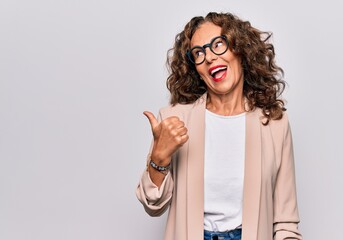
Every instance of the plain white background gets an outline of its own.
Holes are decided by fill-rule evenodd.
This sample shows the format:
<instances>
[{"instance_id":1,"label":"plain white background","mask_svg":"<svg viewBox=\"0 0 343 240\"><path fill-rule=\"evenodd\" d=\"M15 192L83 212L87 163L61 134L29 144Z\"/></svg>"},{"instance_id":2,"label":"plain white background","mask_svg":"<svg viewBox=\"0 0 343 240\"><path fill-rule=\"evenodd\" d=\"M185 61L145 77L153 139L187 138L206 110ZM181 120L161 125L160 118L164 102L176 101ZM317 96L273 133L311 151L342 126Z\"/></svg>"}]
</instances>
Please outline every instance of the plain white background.
<instances>
[{"instance_id":1,"label":"plain white background","mask_svg":"<svg viewBox=\"0 0 343 240\"><path fill-rule=\"evenodd\" d=\"M1 0L0 5L0 240L77 240L141 239L158 240L162 239L166 217L152 218L147 215L135 196L135 188L145 164L145 159L151 139L151 133L147 119L141 114L145 109L157 113L159 108L168 104L168 94L165 84L167 74L165 66L166 52L172 45L175 36L193 16L204 15L210 11L229 11L250 22L259 29L273 32L278 64L283 67L288 86L284 96L288 101L287 105L293 132L295 150L298 198L301 221L300 228L305 238L315 240L340 238L341 232L343 166L342 139L342 68L343 18L341 12L343 5L340 0L314 1L259 1L189 0L159 1L59 0Z\"/></svg>"}]
</instances>

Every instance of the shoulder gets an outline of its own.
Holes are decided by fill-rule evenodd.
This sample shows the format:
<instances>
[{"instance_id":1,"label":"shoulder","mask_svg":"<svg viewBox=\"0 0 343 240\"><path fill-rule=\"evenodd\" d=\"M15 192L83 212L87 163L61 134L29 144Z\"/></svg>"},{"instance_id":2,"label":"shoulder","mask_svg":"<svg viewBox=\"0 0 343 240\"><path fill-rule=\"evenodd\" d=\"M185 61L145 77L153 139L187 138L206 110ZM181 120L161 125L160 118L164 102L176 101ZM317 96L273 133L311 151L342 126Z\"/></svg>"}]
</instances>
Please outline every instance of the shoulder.
<instances>
[{"instance_id":1,"label":"shoulder","mask_svg":"<svg viewBox=\"0 0 343 240\"><path fill-rule=\"evenodd\" d=\"M248 112L247 115L247 124L251 127L248 129L252 129L255 131L261 131L262 136L264 140L268 139L274 142L283 142L283 141L290 132L290 129L288 115L286 112L283 112L283 115L281 119L275 120L270 120L268 124L266 125L265 126L266 119L263 114L262 109L258 108L256 108L253 110Z\"/></svg>"},{"instance_id":2,"label":"shoulder","mask_svg":"<svg viewBox=\"0 0 343 240\"><path fill-rule=\"evenodd\" d=\"M285 111L284 110L282 118L278 120L271 120L268 125L273 129L278 129L284 131L288 129L289 127L289 120L288 113Z\"/></svg>"},{"instance_id":3,"label":"shoulder","mask_svg":"<svg viewBox=\"0 0 343 240\"><path fill-rule=\"evenodd\" d=\"M270 120L268 124L266 125L263 124L266 122L266 118L264 116L261 108L256 107L254 110L248 112L248 114L252 116L254 118L259 120L262 126L264 126L274 128L286 127L289 125L289 121L288 114L285 110L283 113L283 115L281 119L274 120Z\"/></svg>"},{"instance_id":4,"label":"shoulder","mask_svg":"<svg viewBox=\"0 0 343 240\"><path fill-rule=\"evenodd\" d=\"M167 117L173 115L181 115L188 112L192 109L193 105L194 104L178 104L174 105L169 105L160 109L160 114L165 117Z\"/></svg>"},{"instance_id":5,"label":"shoulder","mask_svg":"<svg viewBox=\"0 0 343 240\"><path fill-rule=\"evenodd\" d=\"M288 113L285 111L284 110L282 118L277 120L270 120L267 126L262 125L262 132L264 128L264 132L269 132L272 137L273 137L274 141L284 141L285 138L289 135L290 131L290 127Z\"/></svg>"},{"instance_id":6,"label":"shoulder","mask_svg":"<svg viewBox=\"0 0 343 240\"><path fill-rule=\"evenodd\" d=\"M179 104L171 105L164 107L160 109L160 115L162 119L164 119L171 116L177 116L182 119L183 119L187 118L190 113L196 108L201 107L199 108L205 107L206 97L206 95L203 95L197 100L193 103L187 104Z\"/></svg>"}]
</instances>

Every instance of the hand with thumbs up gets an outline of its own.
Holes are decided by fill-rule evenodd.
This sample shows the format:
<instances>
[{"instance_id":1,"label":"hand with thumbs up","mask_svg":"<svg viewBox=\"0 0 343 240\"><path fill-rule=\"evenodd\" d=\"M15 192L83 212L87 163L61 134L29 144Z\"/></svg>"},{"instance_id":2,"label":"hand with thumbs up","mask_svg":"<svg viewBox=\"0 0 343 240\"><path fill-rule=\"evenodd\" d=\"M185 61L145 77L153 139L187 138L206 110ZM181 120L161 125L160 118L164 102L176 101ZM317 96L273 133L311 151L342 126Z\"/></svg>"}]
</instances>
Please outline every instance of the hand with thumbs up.
<instances>
[{"instance_id":1,"label":"hand with thumbs up","mask_svg":"<svg viewBox=\"0 0 343 240\"><path fill-rule=\"evenodd\" d=\"M169 117L163 120L159 123L155 117L152 112L145 111L144 114L148 119L150 123L153 135L154 140L153 147L151 154L151 158L157 165L162 166L166 166L170 163L172 155L188 140L187 129L184 123L179 118L175 116Z\"/></svg>"}]
</instances>

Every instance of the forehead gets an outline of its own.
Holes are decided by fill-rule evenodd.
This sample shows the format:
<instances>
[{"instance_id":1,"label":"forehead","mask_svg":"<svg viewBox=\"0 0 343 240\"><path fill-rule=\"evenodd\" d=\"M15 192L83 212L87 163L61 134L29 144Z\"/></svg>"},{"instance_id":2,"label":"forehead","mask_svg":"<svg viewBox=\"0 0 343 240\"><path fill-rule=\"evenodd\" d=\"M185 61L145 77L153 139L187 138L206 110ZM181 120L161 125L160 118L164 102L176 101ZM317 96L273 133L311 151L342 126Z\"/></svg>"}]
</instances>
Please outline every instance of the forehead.
<instances>
[{"instance_id":1,"label":"forehead","mask_svg":"<svg viewBox=\"0 0 343 240\"><path fill-rule=\"evenodd\" d=\"M213 38L221 35L221 31L222 31L221 27L218 26L210 22L205 22L197 29L192 37L191 42L191 47L198 45L202 45L201 46L210 42Z\"/></svg>"}]
</instances>

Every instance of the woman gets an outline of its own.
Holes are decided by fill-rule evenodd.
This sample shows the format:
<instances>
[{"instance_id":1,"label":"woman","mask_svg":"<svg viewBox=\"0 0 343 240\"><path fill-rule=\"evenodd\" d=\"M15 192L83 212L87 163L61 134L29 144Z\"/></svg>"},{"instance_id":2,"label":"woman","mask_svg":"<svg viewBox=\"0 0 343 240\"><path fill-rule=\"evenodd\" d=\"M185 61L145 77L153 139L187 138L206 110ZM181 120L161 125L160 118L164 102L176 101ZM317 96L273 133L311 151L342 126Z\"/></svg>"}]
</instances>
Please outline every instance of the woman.
<instances>
[{"instance_id":1,"label":"woman","mask_svg":"<svg viewBox=\"0 0 343 240\"><path fill-rule=\"evenodd\" d=\"M135 193L150 216L160 216L169 206L169 212L165 236L165 240L227 239L260 240L303 239L298 230L299 218L297 208L292 140L284 103L279 97L284 89L283 70L275 64L275 55L273 45L267 42L271 34L262 32L229 13L210 13L205 17L194 17L177 36L168 61L171 73L166 83L171 93L171 106L161 109L157 120L151 112L143 112L150 121L154 139L147 160L147 168L142 177Z\"/></svg>"}]
</instances>

